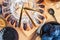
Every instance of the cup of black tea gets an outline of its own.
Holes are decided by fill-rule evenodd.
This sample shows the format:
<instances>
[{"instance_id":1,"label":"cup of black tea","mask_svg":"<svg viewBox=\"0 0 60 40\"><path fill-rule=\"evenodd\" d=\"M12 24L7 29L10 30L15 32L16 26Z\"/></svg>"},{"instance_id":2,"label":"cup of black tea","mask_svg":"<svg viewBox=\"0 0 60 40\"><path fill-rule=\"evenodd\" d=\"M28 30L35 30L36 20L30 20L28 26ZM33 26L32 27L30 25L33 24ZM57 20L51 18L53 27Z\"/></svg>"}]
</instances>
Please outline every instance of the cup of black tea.
<instances>
[{"instance_id":1,"label":"cup of black tea","mask_svg":"<svg viewBox=\"0 0 60 40\"><path fill-rule=\"evenodd\" d=\"M6 27L1 30L0 31L0 40L18 40L18 34L16 30L14 28L10 27Z\"/></svg>"}]
</instances>

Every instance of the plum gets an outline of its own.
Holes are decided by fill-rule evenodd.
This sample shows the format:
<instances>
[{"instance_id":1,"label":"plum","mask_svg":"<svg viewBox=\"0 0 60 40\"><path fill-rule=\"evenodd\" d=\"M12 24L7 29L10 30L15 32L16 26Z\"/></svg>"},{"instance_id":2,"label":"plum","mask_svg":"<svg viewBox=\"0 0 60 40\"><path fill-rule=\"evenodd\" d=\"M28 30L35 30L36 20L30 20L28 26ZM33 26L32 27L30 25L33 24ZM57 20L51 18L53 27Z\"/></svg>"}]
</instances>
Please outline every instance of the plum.
<instances>
[{"instance_id":1,"label":"plum","mask_svg":"<svg viewBox=\"0 0 60 40\"><path fill-rule=\"evenodd\" d=\"M45 1L43 0L39 0L37 3L39 4Z\"/></svg>"}]
</instances>

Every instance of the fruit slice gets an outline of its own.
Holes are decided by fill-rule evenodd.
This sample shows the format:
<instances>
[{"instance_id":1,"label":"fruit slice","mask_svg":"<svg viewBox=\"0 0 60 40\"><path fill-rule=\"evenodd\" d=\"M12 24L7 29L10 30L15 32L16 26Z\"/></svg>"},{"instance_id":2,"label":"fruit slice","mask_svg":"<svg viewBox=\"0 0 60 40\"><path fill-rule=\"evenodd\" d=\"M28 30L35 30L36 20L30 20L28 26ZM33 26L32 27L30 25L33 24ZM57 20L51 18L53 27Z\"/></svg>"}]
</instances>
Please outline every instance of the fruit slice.
<instances>
[{"instance_id":1,"label":"fruit slice","mask_svg":"<svg viewBox=\"0 0 60 40\"><path fill-rule=\"evenodd\" d=\"M0 18L0 27L2 27L2 28L6 26L6 23L4 19L2 18Z\"/></svg>"}]
</instances>

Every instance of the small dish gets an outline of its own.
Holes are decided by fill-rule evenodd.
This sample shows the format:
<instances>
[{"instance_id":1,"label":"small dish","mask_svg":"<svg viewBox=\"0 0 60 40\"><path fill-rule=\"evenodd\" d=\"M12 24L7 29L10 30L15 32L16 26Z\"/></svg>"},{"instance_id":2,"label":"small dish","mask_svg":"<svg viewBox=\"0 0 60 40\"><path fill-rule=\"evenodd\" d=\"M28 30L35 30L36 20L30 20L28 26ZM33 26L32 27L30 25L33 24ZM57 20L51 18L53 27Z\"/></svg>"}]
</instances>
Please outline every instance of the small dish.
<instances>
[{"instance_id":1,"label":"small dish","mask_svg":"<svg viewBox=\"0 0 60 40\"><path fill-rule=\"evenodd\" d=\"M10 27L4 27L0 32L0 40L18 40L19 36L18 38L18 33L17 32L14 28Z\"/></svg>"}]
</instances>

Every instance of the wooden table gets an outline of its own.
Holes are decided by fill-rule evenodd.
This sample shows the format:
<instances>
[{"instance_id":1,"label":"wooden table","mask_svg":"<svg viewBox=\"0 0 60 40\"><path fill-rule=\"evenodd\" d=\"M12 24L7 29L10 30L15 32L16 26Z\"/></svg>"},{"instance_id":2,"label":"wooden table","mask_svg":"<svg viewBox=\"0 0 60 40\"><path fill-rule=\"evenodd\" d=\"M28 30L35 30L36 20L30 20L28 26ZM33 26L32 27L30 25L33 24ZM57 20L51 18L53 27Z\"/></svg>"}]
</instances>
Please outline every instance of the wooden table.
<instances>
[{"instance_id":1,"label":"wooden table","mask_svg":"<svg viewBox=\"0 0 60 40\"><path fill-rule=\"evenodd\" d=\"M24 35L20 30L19 32L19 28L16 28L17 31L18 29L19 39L20 40L31 40L33 37L34 35L35 37L34 33L35 35L35 31L31 36L28 37ZM50 6L46 7L46 9L51 7L52 8L55 10L55 16L58 22L60 23L60 9L56 9L55 6ZM54 21L54 19L47 11L47 9L44 13L47 17L47 18L46 22L53 21ZM36 39L36 40L40 40L39 35ZM2 3L2 0L0 0L0 3ZM33 40L34 40L34 39L33 38Z\"/></svg>"}]
</instances>

